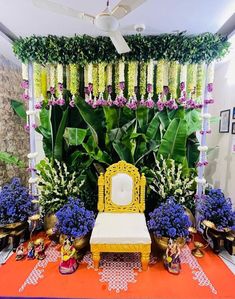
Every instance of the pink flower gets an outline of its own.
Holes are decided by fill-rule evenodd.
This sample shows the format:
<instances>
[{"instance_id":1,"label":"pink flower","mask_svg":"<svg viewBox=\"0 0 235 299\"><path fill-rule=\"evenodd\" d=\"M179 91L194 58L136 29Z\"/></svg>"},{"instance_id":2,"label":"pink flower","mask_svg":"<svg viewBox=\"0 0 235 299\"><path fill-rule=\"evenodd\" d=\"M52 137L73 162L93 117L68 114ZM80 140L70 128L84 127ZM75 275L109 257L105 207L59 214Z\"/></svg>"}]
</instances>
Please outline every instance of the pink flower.
<instances>
[{"instance_id":1,"label":"pink flower","mask_svg":"<svg viewBox=\"0 0 235 299\"><path fill-rule=\"evenodd\" d=\"M113 86L109 85L107 87L107 91L110 95L112 92L112 87Z\"/></svg>"},{"instance_id":2,"label":"pink flower","mask_svg":"<svg viewBox=\"0 0 235 299\"><path fill-rule=\"evenodd\" d=\"M62 99L57 99L59 100L55 101L57 105L62 106L65 104L65 100L61 98Z\"/></svg>"},{"instance_id":3,"label":"pink flower","mask_svg":"<svg viewBox=\"0 0 235 299\"><path fill-rule=\"evenodd\" d=\"M185 82L181 82L180 85L180 90L183 91L184 91L185 87Z\"/></svg>"},{"instance_id":4,"label":"pink flower","mask_svg":"<svg viewBox=\"0 0 235 299\"><path fill-rule=\"evenodd\" d=\"M163 101L159 100L158 100L157 104L156 104L158 108L159 111L162 111L164 109L165 105L165 103Z\"/></svg>"},{"instance_id":5,"label":"pink flower","mask_svg":"<svg viewBox=\"0 0 235 299\"><path fill-rule=\"evenodd\" d=\"M122 89L122 92L125 88L125 82L119 82L119 87L121 91Z\"/></svg>"},{"instance_id":6,"label":"pink flower","mask_svg":"<svg viewBox=\"0 0 235 299\"><path fill-rule=\"evenodd\" d=\"M55 88L54 87L50 87L50 93L53 94L55 93Z\"/></svg>"},{"instance_id":7,"label":"pink flower","mask_svg":"<svg viewBox=\"0 0 235 299\"><path fill-rule=\"evenodd\" d=\"M119 97L118 95L113 103L115 105L118 107L124 107L127 102L127 100L123 95L119 95Z\"/></svg>"},{"instance_id":8,"label":"pink flower","mask_svg":"<svg viewBox=\"0 0 235 299\"><path fill-rule=\"evenodd\" d=\"M93 105L93 101L92 98L88 97L85 99L85 101L86 103L91 106Z\"/></svg>"},{"instance_id":9,"label":"pink flower","mask_svg":"<svg viewBox=\"0 0 235 299\"><path fill-rule=\"evenodd\" d=\"M26 93L25 93L21 95L21 97L24 101L28 101L29 99L29 95Z\"/></svg>"},{"instance_id":10,"label":"pink flower","mask_svg":"<svg viewBox=\"0 0 235 299\"><path fill-rule=\"evenodd\" d=\"M32 123L32 128L36 129L38 126L34 123L33 125Z\"/></svg>"},{"instance_id":11,"label":"pink flower","mask_svg":"<svg viewBox=\"0 0 235 299\"><path fill-rule=\"evenodd\" d=\"M24 129L28 134L30 130L30 126L27 124L24 125Z\"/></svg>"},{"instance_id":12,"label":"pink flower","mask_svg":"<svg viewBox=\"0 0 235 299\"><path fill-rule=\"evenodd\" d=\"M93 84L92 83L88 83L87 91L89 95L93 90Z\"/></svg>"},{"instance_id":13,"label":"pink flower","mask_svg":"<svg viewBox=\"0 0 235 299\"><path fill-rule=\"evenodd\" d=\"M139 105L140 103L140 107L141 106L145 107L146 105L146 101L142 98L140 101Z\"/></svg>"},{"instance_id":14,"label":"pink flower","mask_svg":"<svg viewBox=\"0 0 235 299\"><path fill-rule=\"evenodd\" d=\"M58 83L58 88L61 93L63 90L63 84L62 83Z\"/></svg>"},{"instance_id":15,"label":"pink flower","mask_svg":"<svg viewBox=\"0 0 235 299\"><path fill-rule=\"evenodd\" d=\"M214 100L212 99L205 99L204 102L204 104L213 104L214 102Z\"/></svg>"},{"instance_id":16,"label":"pink flower","mask_svg":"<svg viewBox=\"0 0 235 299\"><path fill-rule=\"evenodd\" d=\"M48 102L48 106L49 105L53 106L57 104L56 100L52 99L51 98Z\"/></svg>"},{"instance_id":17,"label":"pink flower","mask_svg":"<svg viewBox=\"0 0 235 299\"><path fill-rule=\"evenodd\" d=\"M137 108L137 104L138 104L136 99L135 98L131 98L133 99L129 101L126 105L129 109L134 110L138 109Z\"/></svg>"},{"instance_id":18,"label":"pink flower","mask_svg":"<svg viewBox=\"0 0 235 299\"><path fill-rule=\"evenodd\" d=\"M153 89L153 88L152 84L148 83L147 86L147 93L152 93Z\"/></svg>"},{"instance_id":19,"label":"pink flower","mask_svg":"<svg viewBox=\"0 0 235 299\"><path fill-rule=\"evenodd\" d=\"M154 108L155 104L153 100L150 98L148 98L145 103L145 105L146 107L151 109Z\"/></svg>"},{"instance_id":20,"label":"pink flower","mask_svg":"<svg viewBox=\"0 0 235 299\"><path fill-rule=\"evenodd\" d=\"M29 85L28 80L23 80L20 85L22 87L20 88L27 89L29 88Z\"/></svg>"},{"instance_id":21,"label":"pink flower","mask_svg":"<svg viewBox=\"0 0 235 299\"><path fill-rule=\"evenodd\" d=\"M212 92L213 90L213 83L209 83L207 86L207 88L208 92Z\"/></svg>"},{"instance_id":22,"label":"pink flower","mask_svg":"<svg viewBox=\"0 0 235 299\"><path fill-rule=\"evenodd\" d=\"M42 107L42 103L40 102L35 104L35 109L41 109Z\"/></svg>"}]
</instances>

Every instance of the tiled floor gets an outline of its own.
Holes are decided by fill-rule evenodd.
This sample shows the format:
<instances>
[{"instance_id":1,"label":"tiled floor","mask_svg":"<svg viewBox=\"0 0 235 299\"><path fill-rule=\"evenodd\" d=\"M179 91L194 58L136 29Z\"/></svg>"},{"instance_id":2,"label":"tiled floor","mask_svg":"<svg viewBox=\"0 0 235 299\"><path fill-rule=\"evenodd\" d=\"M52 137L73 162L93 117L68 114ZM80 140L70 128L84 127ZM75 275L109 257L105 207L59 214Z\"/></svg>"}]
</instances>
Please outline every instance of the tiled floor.
<instances>
[{"instance_id":1,"label":"tiled floor","mask_svg":"<svg viewBox=\"0 0 235 299\"><path fill-rule=\"evenodd\" d=\"M231 271L234 275L235 273L235 258L234 254L232 257L226 250L223 250L219 255L220 257Z\"/></svg>"}]
</instances>

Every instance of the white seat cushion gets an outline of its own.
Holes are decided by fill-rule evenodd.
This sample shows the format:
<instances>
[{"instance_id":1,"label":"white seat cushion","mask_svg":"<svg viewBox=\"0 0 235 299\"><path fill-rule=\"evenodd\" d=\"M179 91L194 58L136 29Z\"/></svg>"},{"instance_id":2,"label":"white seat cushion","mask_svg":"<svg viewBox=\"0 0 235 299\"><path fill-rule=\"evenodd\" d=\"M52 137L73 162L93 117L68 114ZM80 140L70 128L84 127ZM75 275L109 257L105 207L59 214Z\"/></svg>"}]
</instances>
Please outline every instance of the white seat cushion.
<instances>
[{"instance_id":1,"label":"white seat cushion","mask_svg":"<svg viewBox=\"0 0 235 299\"><path fill-rule=\"evenodd\" d=\"M94 228L91 235L90 243L93 244L151 244L151 239L147 227L145 217L143 213L99 213L96 219Z\"/></svg>"}]
</instances>

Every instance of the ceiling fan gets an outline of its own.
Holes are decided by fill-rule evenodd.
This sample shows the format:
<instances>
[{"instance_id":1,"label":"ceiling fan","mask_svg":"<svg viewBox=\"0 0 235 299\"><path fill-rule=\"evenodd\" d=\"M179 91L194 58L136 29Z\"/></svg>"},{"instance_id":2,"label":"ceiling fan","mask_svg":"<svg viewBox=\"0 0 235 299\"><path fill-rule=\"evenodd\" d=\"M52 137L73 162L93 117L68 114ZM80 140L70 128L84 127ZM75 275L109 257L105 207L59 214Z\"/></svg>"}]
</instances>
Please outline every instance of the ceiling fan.
<instances>
[{"instance_id":1,"label":"ceiling fan","mask_svg":"<svg viewBox=\"0 0 235 299\"><path fill-rule=\"evenodd\" d=\"M69 7L58 4L49 0L32 0L34 5L40 8L44 9L49 10L56 13L81 19L92 23L100 30L105 32L110 38L118 53L120 54L125 53L130 51L129 47L121 33L118 29L119 27L119 20L148 0L121 0L111 11L109 0L107 1L107 5L104 11L95 16L82 12L76 10Z\"/></svg>"}]
</instances>

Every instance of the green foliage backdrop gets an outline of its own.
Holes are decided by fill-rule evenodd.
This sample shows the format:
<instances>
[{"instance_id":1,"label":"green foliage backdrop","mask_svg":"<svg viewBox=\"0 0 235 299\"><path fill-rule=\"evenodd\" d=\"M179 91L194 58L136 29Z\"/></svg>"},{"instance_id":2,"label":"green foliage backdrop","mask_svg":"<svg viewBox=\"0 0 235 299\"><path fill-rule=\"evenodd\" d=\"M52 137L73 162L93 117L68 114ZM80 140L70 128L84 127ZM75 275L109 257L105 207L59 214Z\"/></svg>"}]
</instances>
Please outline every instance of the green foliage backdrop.
<instances>
[{"instance_id":1,"label":"green foliage backdrop","mask_svg":"<svg viewBox=\"0 0 235 299\"><path fill-rule=\"evenodd\" d=\"M206 33L198 35L185 35L183 32L178 34L164 34L153 36L131 35L125 37L131 49L131 52L121 55L117 53L109 38L105 37L98 37L96 38L88 36L60 37L51 35L47 36L32 36L18 39L14 42L13 47L14 52L19 59L23 62L32 61L42 64L51 63L58 63L65 64L74 63L84 65L88 63L95 63L103 61L108 62L114 62L122 58L126 60L143 61L147 61L151 59L157 60L164 59L171 61L177 61L182 64L189 63L211 62L222 57L228 52L229 44L226 37L210 33Z\"/></svg>"}]
</instances>

